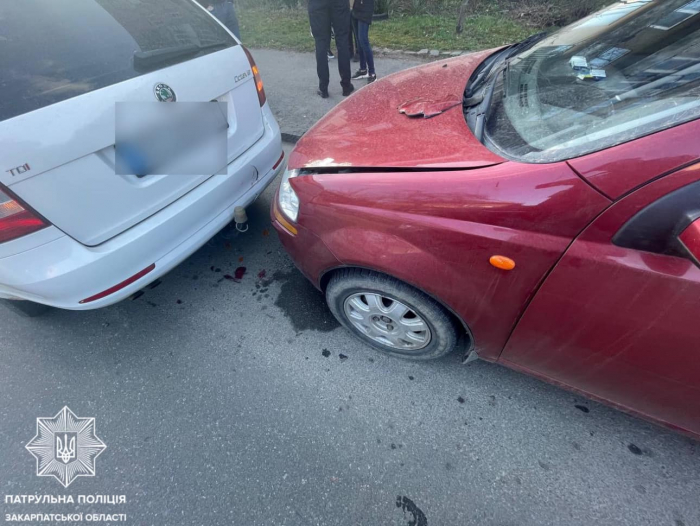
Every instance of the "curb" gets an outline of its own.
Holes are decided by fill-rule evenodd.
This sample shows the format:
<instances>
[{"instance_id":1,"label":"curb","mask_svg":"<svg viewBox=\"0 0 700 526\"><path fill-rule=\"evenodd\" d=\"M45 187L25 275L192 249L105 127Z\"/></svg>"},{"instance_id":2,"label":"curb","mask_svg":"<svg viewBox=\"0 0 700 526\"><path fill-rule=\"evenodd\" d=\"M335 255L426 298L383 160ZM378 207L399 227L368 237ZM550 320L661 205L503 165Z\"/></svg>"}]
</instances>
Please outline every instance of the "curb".
<instances>
[{"instance_id":1,"label":"curb","mask_svg":"<svg viewBox=\"0 0 700 526\"><path fill-rule=\"evenodd\" d=\"M423 49L419 51L414 51L398 50L387 48L375 48L374 51L376 54L389 55L404 55L417 58L431 59L435 59L455 57L471 53L470 51L447 51Z\"/></svg>"},{"instance_id":2,"label":"curb","mask_svg":"<svg viewBox=\"0 0 700 526\"><path fill-rule=\"evenodd\" d=\"M292 134L284 132L282 132L281 135L282 141L284 142L296 144L301 138L301 136L296 134Z\"/></svg>"}]
</instances>

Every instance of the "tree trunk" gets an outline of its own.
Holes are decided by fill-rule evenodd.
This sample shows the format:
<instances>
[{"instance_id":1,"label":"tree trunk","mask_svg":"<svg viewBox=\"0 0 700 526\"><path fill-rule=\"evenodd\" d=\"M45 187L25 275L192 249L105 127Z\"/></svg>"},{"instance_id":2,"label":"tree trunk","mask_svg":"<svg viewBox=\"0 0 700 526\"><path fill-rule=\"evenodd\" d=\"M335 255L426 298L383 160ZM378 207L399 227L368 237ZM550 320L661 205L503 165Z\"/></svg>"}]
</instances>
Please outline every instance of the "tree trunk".
<instances>
[{"instance_id":1,"label":"tree trunk","mask_svg":"<svg viewBox=\"0 0 700 526\"><path fill-rule=\"evenodd\" d=\"M464 0L461 5L459 15L457 26L456 30L457 34L461 34L463 31L463 24L467 13L467 9L470 2L470 0Z\"/></svg>"}]
</instances>

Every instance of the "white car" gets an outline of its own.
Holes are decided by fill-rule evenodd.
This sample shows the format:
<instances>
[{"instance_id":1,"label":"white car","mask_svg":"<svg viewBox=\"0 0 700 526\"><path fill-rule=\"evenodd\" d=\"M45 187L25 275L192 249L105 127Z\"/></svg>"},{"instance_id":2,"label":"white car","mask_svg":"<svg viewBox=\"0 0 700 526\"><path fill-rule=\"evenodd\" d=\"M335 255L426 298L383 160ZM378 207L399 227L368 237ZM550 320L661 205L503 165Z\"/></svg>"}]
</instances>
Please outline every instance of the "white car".
<instances>
[{"instance_id":1,"label":"white car","mask_svg":"<svg viewBox=\"0 0 700 526\"><path fill-rule=\"evenodd\" d=\"M285 166L280 130L268 105L259 72L250 54L219 21L192 0L31 0L31 7L23 2L1 2L0 11L3 29L0 39L0 297L29 312L36 303L75 311L104 307L129 297L179 264L234 219L234 208L251 204ZM115 103L129 101L167 101L228 102L228 163L218 174L138 176L115 175Z\"/></svg>"}]
</instances>

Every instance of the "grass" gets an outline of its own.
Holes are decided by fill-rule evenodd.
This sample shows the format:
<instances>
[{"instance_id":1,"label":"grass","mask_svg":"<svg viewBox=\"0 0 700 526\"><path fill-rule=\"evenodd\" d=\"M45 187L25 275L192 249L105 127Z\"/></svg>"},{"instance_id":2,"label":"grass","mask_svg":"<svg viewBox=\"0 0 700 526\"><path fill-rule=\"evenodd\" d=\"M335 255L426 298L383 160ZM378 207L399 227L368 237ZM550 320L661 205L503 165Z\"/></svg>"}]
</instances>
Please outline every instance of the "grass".
<instances>
[{"instance_id":1,"label":"grass","mask_svg":"<svg viewBox=\"0 0 700 526\"><path fill-rule=\"evenodd\" d=\"M373 47L412 51L418 51L422 49L438 49L442 51L475 50L494 47L520 40L537 30L533 27L519 23L511 19L489 14L480 14L466 20L463 34L457 35L455 31L456 17L428 15L414 16L394 16L388 20L374 23L370 35ZM302 51L313 51L314 42L310 35L307 11L300 9L277 9L241 8L238 14L241 26L242 37L247 46Z\"/></svg>"}]
</instances>

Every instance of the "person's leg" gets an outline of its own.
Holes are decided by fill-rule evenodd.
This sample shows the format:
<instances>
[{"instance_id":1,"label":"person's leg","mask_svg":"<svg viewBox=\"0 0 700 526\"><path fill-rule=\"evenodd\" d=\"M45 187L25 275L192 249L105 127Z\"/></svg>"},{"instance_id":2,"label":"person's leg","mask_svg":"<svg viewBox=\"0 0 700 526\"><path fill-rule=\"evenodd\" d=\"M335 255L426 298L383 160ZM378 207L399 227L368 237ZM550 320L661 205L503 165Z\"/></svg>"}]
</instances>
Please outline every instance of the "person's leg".
<instances>
[{"instance_id":1,"label":"person's leg","mask_svg":"<svg viewBox=\"0 0 700 526\"><path fill-rule=\"evenodd\" d=\"M350 51L350 55L351 59L354 57L355 53L354 36L353 23L353 19L352 14L349 18L349 39L348 39Z\"/></svg>"},{"instance_id":2,"label":"person's leg","mask_svg":"<svg viewBox=\"0 0 700 526\"><path fill-rule=\"evenodd\" d=\"M319 78L319 88L321 92L327 93L329 84L329 75L328 58L327 53L330 47L331 35L331 24L330 15L327 4L327 0L310 0L308 8L312 34L314 36L316 51L317 73Z\"/></svg>"},{"instance_id":3,"label":"person's leg","mask_svg":"<svg viewBox=\"0 0 700 526\"><path fill-rule=\"evenodd\" d=\"M344 94L349 94L352 90L350 62L349 35L349 19L351 16L348 0L331 0L332 4L331 15L331 21L336 38L338 66L341 79L341 84L343 88Z\"/></svg>"},{"instance_id":4,"label":"person's leg","mask_svg":"<svg viewBox=\"0 0 700 526\"><path fill-rule=\"evenodd\" d=\"M360 67L359 71L352 77L355 79L366 78L367 69L367 65L365 55L362 48L359 44L359 38L358 41L358 46L357 50L359 55ZM353 17L352 21L355 35L359 34L358 33L358 20Z\"/></svg>"},{"instance_id":5,"label":"person's leg","mask_svg":"<svg viewBox=\"0 0 700 526\"><path fill-rule=\"evenodd\" d=\"M351 15L352 23L352 38L354 42L354 49L355 51L352 60L355 62L359 62L359 44L357 36L356 18L355 20Z\"/></svg>"},{"instance_id":6,"label":"person's leg","mask_svg":"<svg viewBox=\"0 0 700 526\"><path fill-rule=\"evenodd\" d=\"M333 29L331 29L331 43L329 47L328 54L328 58L329 60L337 58L333 52L333 42L335 39L335 35Z\"/></svg>"},{"instance_id":7,"label":"person's leg","mask_svg":"<svg viewBox=\"0 0 700 526\"><path fill-rule=\"evenodd\" d=\"M358 37L361 49L367 64L368 72L370 76L376 75L371 45L369 39L369 33L370 25L362 21L358 21Z\"/></svg>"},{"instance_id":8,"label":"person's leg","mask_svg":"<svg viewBox=\"0 0 700 526\"><path fill-rule=\"evenodd\" d=\"M233 3L231 3L230 10L230 29L239 40L241 39L240 32L239 22L236 14L235 7Z\"/></svg>"}]
</instances>

